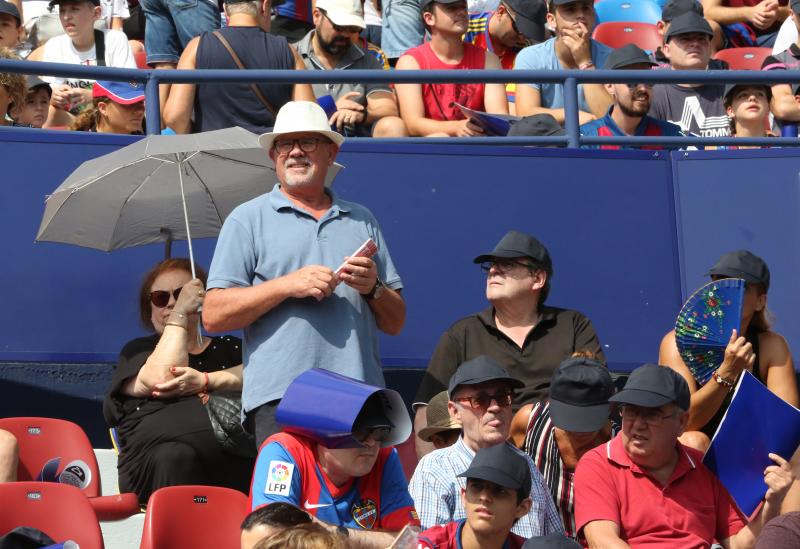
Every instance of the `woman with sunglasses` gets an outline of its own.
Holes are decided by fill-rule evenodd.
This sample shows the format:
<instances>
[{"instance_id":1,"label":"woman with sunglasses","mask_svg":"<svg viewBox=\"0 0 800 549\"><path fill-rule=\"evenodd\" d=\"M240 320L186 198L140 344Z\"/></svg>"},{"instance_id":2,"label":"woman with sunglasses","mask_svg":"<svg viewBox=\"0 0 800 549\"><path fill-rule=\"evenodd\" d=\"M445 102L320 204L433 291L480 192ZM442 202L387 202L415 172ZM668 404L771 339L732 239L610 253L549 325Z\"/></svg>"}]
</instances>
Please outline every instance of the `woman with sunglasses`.
<instances>
[{"instance_id":1,"label":"woman with sunglasses","mask_svg":"<svg viewBox=\"0 0 800 549\"><path fill-rule=\"evenodd\" d=\"M240 391L242 384L241 340L232 336L208 337L199 335L199 313L205 294L206 273L196 266L197 279L192 279L190 260L177 258L161 261L145 275L139 294L140 320L153 335L134 339L123 347L104 406L104 415L108 424L116 429L118 437L120 491L136 493L144 505L153 491L166 486L193 484L227 486L247 493L254 461L224 453L216 439L204 404L210 392L219 390Z\"/></svg>"}]
</instances>

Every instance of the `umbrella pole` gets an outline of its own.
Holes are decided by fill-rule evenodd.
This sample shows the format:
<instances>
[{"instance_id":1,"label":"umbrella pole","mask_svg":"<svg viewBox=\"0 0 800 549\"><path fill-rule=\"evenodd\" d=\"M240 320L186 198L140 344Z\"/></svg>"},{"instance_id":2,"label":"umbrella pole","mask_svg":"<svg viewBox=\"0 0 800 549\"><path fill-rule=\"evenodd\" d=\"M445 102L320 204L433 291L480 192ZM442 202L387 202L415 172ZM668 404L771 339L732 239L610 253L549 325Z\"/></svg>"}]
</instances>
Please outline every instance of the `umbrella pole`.
<instances>
[{"instance_id":1,"label":"umbrella pole","mask_svg":"<svg viewBox=\"0 0 800 549\"><path fill-rule=\"evenodd\" d=\"M184 216L191 269L192 278L196 279L195 265L188 217L188 213L186 204L184 188L182 176L184 167L184 156L180 153L176 153L177 161L181 199ZM202 346L203 341L202 337L202 321L200 316L198 319L198 327L197 332L198 346ZM202 306L198 309L198 313L202 313Z\"/></svg>"}]
</instances>

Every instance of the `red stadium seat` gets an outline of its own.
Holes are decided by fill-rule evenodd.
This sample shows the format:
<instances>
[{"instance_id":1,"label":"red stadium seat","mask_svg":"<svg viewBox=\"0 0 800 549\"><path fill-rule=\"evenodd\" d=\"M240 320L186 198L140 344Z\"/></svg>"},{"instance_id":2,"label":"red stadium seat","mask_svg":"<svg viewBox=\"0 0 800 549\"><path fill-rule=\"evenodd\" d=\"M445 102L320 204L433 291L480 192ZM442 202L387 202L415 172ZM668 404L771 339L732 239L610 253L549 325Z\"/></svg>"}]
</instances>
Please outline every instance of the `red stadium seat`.
<instances>
[{"instance_id":1,"label":"red stadium seat","mask_svg":"<svg viewBox=\"0 0 800 549\"><path fill-rule=\"evenodd\" d=\"M731 70L761 70L762 65L765 58L771 55L771 48L763 47L742 47L738 48L731 48L718 51L714 56L715 59L724 60L729 64Z\"/></svg>"},{"instance_id":2,"label":"red stadium seat","mask_svg":"<svg viewBox=\"0 0 800 549\"><path fill-rule=\"evenodd\" d=\"M593 34L594 39L612 48L618 48L626 45L632 43L647 51L653 52L662 44L662 38L659 34L656 25L647 23L627 22L608 22L597 25Z\"/></svg>"},{"instance_id":3,"label":"red stadium seat","mask_svg":"<svg viewBox=\"0 0 800 549\"><path fill-rule=\"evenodd\" d=\"M0 514L0 536L20 526L29 526L40 530L57 542L74 541L83 549L103 549L104 545L98 520L92 507L83 493L75 487L66 484L34 482L0 483L0 500L2 507Z\"/></svg>"},{"instance_id":4,"label":"red stadium seat","mask_svg":"<svg viewBox=\"0 0 800 549\"><path fill-rule=\"evenodd\" d=\"M101 496L101 490L99 468L91 443L85 433L77 424L59 419L31 417L19 417L15 418L0 418L0 428L10 432L16 437L19 447L19 463L17 477L19 481L40 481L72 484L79 487L88 498L100 520L119 520L133 515L139 512L138 497L133 493L105 496Z\"/></svg>"},{"instance_id":5,"label":"red stadium seat","mask_svg":"<svg viewBox=\"0 0 800 549\"><path fill-rule=\"evenodd\" d=\"M413 432L406 441L400 444L395 446L407 480L409 481L414 472L418 462L415 445L415 439L416 435Z\"/></svg>"},{"instance_id":6,"label":"red stadium seat","mask_svg":"<svg viewBox=\"0 0 800 549\"><path fill-rule=\"evenodd\" d=\"M205 486L173 486L159 489L152 494L148 502L140 549L173 549L180 548L207 549L234 548L240 546L240 525L248 513L248 498L242 493L228 488Z\"/></svg>"}]
</instances>

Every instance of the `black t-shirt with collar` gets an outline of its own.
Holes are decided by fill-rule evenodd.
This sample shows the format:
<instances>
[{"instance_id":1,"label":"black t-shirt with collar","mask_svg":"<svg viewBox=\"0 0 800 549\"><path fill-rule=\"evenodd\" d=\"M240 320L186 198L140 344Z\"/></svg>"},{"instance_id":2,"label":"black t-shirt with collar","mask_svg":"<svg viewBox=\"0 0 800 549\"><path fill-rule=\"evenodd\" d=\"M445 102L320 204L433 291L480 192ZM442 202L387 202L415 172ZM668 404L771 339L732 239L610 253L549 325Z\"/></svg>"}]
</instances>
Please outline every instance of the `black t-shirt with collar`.
<instances>
[{"instance_id":1,"label":"black t-shirt with collar","mask_svg":"<svg viewBox=\"0 0 800 549\"><path fill-rule=\"evenodd\" d=\"M526 385L517 391L514 403L515 409L525 404L547 398L551 375L562 361L577 351L589 351L597 354L600 360L605 361L599 340L589 319L578 311L542 306L540 321L528 334L521 348L497 328L493 306L482 311L459 320L442 335L432 356L417 393L415 402L427 403L433 396L446 389L450 378L460 364L481 355L491 356L507 369L512 376L522 381Z\"/></svg>"}]
</instances>

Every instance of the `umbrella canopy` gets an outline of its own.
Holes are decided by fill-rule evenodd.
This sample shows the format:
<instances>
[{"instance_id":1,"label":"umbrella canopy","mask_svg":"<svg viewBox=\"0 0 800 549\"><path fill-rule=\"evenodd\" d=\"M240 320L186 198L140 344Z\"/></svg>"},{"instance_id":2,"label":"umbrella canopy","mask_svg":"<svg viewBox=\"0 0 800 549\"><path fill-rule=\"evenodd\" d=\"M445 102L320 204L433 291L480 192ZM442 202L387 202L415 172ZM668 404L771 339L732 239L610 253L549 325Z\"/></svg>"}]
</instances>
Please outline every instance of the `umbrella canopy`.
<instances>
[{"instance_id":1,"label":"umbrella canopy","mask_svg":"<svg viewBox=\"0 0 800 549\"><path fill-rule=\"evenodd\" d=\"M271 190L277 182L274 166L266 151L258 145L258 135L237 127L190 135L150 136L111 153L83 163L46 199L45 211L36 240L66 243L107 251L159 242L217 236L228 214L238 205ZM341 166L336 164L329 170L326 185L330 185Z\"/></svg>"}]
</instances>

